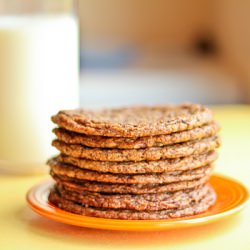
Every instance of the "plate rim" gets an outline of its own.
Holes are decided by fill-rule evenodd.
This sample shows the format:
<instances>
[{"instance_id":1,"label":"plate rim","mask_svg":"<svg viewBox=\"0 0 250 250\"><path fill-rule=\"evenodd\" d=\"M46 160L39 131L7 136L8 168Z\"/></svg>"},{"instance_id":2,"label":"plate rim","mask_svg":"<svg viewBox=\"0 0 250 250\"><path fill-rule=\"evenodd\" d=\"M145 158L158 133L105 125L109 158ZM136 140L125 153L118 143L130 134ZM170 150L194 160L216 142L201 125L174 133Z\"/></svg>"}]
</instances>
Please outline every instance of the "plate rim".
<instances>
[{"instance_id":1,"label":"plate rim","mask_svg":"<svg viewBox=\"0 0 250 250\"><path fill-rule=\"evenodd\" d=\"M141 231L164 230L175 228L196 226L220 220L230 215L236 214L244 208L250 200L250 193L247 187L239 181L231 177L216 173L210 177L225 181L232 182L238 186L242 190L244 190L244 197L232 208L218 213L201 216L199 215L192 216L185 218L154 220L130 220L112 219L102 218L80 215L65 211L49 203L47 197L45 201L47 204L43 204L40 196L40 202L36 199L34 201L34 197L41 188L45 189L48 194L49 188L56 182L52 179L47 179L42 181L30 188L26 194L26 200L30 208L35 212L47 218L66 224L89 228L108 230L131 231ZM60 214L56 213L57 210Z\"/></svg>"}]
</instances>

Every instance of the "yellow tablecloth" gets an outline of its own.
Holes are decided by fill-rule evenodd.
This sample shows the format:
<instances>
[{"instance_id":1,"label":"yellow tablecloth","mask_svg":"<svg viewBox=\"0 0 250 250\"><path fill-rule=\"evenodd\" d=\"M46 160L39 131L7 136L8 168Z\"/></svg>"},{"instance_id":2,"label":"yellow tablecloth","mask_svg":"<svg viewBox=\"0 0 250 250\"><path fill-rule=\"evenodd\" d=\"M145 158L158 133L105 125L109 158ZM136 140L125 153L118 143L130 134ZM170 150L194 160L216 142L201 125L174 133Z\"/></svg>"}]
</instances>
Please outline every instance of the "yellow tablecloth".
<instances>
[{"instance_id":1,"label":"yellow tablecloth","mask_svg":"<svg viewBox=\"0 0 250 250\"><path fill-rule=\"evenodd\" d=\"M190 228L170 230L158 232L122 232L97 230L66 225L44 218L36 214L28 208L25 199L26 191L33 185L43 179L49 178L47 175L37 176L13 176L1 175L0 181L0 249L37 249L61 249L110 249L173 249L184 249L201 250L210 249L245 250L250 249L250 205L243 212L224 221L218 222L208 225ZM216 118L220 123L222 127L221 133L223 144L220 150L220 158L217 162L217 167L216 171L235 178L242 181L250 190L250 106L222 106L213 108L215 113Z\"/></svg>"}]
</instances>

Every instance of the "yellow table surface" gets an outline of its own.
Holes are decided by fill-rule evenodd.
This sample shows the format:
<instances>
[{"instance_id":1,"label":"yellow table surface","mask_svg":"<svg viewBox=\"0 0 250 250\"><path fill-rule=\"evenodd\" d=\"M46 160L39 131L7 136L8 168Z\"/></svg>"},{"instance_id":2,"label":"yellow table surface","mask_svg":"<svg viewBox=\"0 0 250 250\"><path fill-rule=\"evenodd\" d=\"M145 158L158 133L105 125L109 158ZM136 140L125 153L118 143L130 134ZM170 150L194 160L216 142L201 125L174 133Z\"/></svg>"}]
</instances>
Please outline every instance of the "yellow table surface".
<instances>
[{"instance_id":1,"label":"yellow table surface","mask_svg":"<svg viewBox=\"0 0 250 250\"><path fill-rule=\"evenodd\" d=\"M99 230L78 227L67 225L44 218L32 211L27 206L25 199L25 195L28 189L39 181L48 178L48 175L34 176L16 176L0 175L0 249L61 249L110 249L173 249L197 249L201 250L206 249L230 249L245 250L250 249L250 205L241 213L222 221L197 227L156 232L123 232ZM223 144L220 150L220 157L216 164L216 171L235 178L244 183L250 190L250 106L221 106L213 108L216 118L220 123L222 127L221 133Z\"/></svg>"}]
</instances>

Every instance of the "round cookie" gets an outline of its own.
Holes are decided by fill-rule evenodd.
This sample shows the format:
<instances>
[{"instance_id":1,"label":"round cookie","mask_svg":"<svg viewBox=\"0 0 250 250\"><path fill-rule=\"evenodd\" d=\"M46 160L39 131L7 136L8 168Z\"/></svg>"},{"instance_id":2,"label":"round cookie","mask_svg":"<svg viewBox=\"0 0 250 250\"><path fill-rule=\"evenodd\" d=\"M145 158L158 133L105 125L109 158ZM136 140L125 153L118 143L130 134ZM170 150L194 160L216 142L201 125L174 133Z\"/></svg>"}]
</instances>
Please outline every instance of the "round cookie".
<instances>
[{"instance_id":1,"label":"round cookie","mask_svg":"<svg viewBox=\"0 0 250 250\"><path fill-rule=\"evenodd\" d=\"M64 142L68 144L79 144L90 147L97 148L107 148L130 149L135 149L151 147L158 147L187 141L201 139L207 137L213 136L218 132L219 128L218 124L214 122L203 126L184 131L177 132L170 134L165 135L147 136L135 138L113 137L98 136L94 136L77 133L60 128L55 128L53 131L56 135L59 140Z\"/></svg>"},{"instance_id":2,"label":"round cookie","mask_svg":"<svg viewBox=\"0 0 250 250\"><path fill-rule=\"evenodd\" d=\"M111 183L130 184L159 184L177 182L183 181L187 181L201 178L205 176L210 175L213 169L211 165L206 166L198 168L192 170L180 171L166 172L160 173L138 174L127 175L123 174L101 173L94 171L82 169L70 165L55 161L56 160L50 160L48 163L51 168L51 171L55 174L59 176L66 176L73 179L90 181Z\"/></svg>"},{"instance_id":3,"label":"round cookie","mask_svg":"<svg viewBox=\"0 0 250 250\"><path fill-rule=\"evenodd\" d=\"M83 206L71 201L65 199L61 197L59 193L55 189L51 190L48 198L51 203L60 208L64 210L69 212L86 216L98 217L112 219L136 220L157 219L164 219L177 218L194 215L205 211L214 204L216 199L216 195L212 188L211 188L207 194L207 195L203 197L200 201L196 202L192 202L189 206L185 208L175 209L167 209L156 211L146 211L148 210L141 211L122 209L110 209L89 207Z\"/></svg>"},{"instance_id":4,"label":"round cookie","mask_svg":"<svg viewBox=\"0 0 250 250\"><path fill-rule=\"evenodd\" d=\"M98 161L137 161L148 161L159 160L169 158L176 158L188 156L194 154L199 154L213 150L220 146L220 139L216 136L210 137L199 140L192 141L175 144L161 147L156 147L141 149L109 149L91 148L84 146L76 144L67 144L64 142L55 139L52 143L61 153L78 158L83 158Z\"/></svg>"},{"instance_id":5,"label":"round cookie","mask_svg":"<svg viewBox=\"0 0 250 250\"><path fill-rule=\"evenodd\" d=\"M52 121L61 127L67 130L89 135L93 135L117 137L137 137L158 135L165 134L170 134L174 132L186 130L201 126L212 121L213 117L211 111L207 108L201 105L195 104L183 104L179 105L149 106L120 108L99 110L90 110L82 109L61 111L56 115L52 117Z\"/></svg>"},{"instance_id":6,"label":"round cookie","mask_svg":"<svg viewBox=\"0 0 250 250\"><path fill-rule=\"evenodd\" d=\"M197 202L201 199L207 194L209 190L209 186L207 185L199 187L196 189L191 189L173 192L169 193L149 194L138 195L118 194L109 194L95 193L83 191L84 192L79 192L79 190L65 187L61 184L57 184L55 187L58 192L62 198L87 206L118 209L122 209L143 210L148 210L153 211L166 209L183 208L187 207L193 202Z\"/></svg>"},{"instance_id":7,"label":"round cookie","mask_svg":"<svg viewBox=\"0 0 250 250\"><path fill-rule=\"evenodd\" d=\"M210 176L208 175L196 180L188 181L183 181L174 183L160 184L120 184L114 183L116 184L100 182L86 181L77 180L66 176L61 176L57 175L51 171L50 173L54 180L58 183L60 183L67 187L77 189L80 191L86 191L102 193L106 193L129 194L149 194L156 193L171 192L191 188L195 188L206 183Z\"/></svg>"},{"instance_id":8,"label":"round cookie","mask_svg":"<svg viewBox=\"0 0 250 250\"><path fill-rule=\"evenodd\" d=\"M101 172L115 173L117 174L121 173L126 174L152 173L159 173L173 171L180 171L189 170L204 166L212 163L217 159L218 155L215 151L211 151L206 153L184 157L178 158L167 159L155 161L148 161L132 162L134 161L126 162L122 162L94 161L81 158L77 158L65 155L60 154L60 155L51 159L54 160L65 163L73 165L80 168Z\"/></svg>"}]
</instances>

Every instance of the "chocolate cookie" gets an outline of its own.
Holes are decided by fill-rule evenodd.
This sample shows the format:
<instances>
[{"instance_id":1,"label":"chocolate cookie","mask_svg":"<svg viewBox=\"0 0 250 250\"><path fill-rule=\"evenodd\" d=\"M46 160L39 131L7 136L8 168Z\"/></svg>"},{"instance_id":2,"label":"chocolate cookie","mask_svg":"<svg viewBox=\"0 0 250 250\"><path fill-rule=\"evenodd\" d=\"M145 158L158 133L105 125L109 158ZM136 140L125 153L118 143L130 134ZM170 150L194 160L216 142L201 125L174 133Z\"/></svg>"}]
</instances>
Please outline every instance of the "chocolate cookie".
<instances>
[{"instance_id":1,"label":"chocolate cookie","mask_svg":"<svg viewBox=\"0 0 250 250\"><path fill-rule=\"evenodd\" d=\"M149 194L136 195L122 194L107 194L97 193L82 191L82 192L76 189L65 187L61 184L57 184L55 187L58 192L62 198L75 202L84 206L90 206L95 207L120 209L145 210L149 210L153 211L158 210L178 208L184 208L189 206L193 202L197 202L204 197L208 193L210 189L209 185L202 186L195 189L190 189L179 191L167 193Z\"/></svg>"},{"instance_id":2,"label":"chocolate cookie","mask_svg":"<svg viewBox=\"0 0 250 250\"><path fill-rule=\"evenodd\" d=\"M170 134L179 131L187 130L204 125L204 124L212 122L212 115L211 111L202 105L194 104L184 104L180 105L151 106L121 108L100 110L88 110L84 109L60 111L58 114L52 117L52 121L61 127L67 130L89 135L93 135L117 137L137 137L158 135L165 134Z\"/></svg>"},{"instance_id":3,"label":"chocolate cookie","mask_svg":"<svg viewBox=\"0 0 250 250\"><path fill-rule=\"evenodd\" d=\"M82 134L70 131L60 128L55 128L53 131L56 135L59 140L64 142L68 144L79 144L90 147L99 148L107 148L130 149L135 149L151 147L158 147L171 144L193 140L201 139L207 137L213 136L218 132L219 128L218 124L214 122L203 126L184 131L177 132L170 134L165 135L147 136L135 138L114 137L98 136L94 136Z\"/></svg>"},{"instance_id":4,"label":"chocolate cookie","mask_svg":"<svg viewBox=\"0 0 250 250\"><path fill-rule=\"evenodd\" d=\"M61 176L57 175L51 170L51 175L56 182L63 184L63 186L71 187L80 191L86 191L102 193L106 193L129 194L149 194L156 193L171 192L185 189L194 188L204 184L208 180L210 176L208 175L201 178L190 181L184 181L172 183L162 184L116 184L100 182L87 181L83 181L75 179L65 176Z\"/></svg>"},{"instance_id":5,"label":"chocolate cookie","mask_svg":"<svg viewBox=\"0 0 250 250\"><path fill-rule=\"evenodd\" d=\"M109 149L91 148L84 146L76 144L67 144L64 142L57 140L53 140L52 145L54 146L62 153L70 156L87 159L99 161L137 161L148 161L159 160L169 158L177 158L187 156L194 154L199 154L213 150L220 146L220 139L216 136L210 137L199 140L192 141L175 144L167 146L160 147L156 147L141 149Z\"/></svg>"},{"instance_id":6,"label":"chocolate cookie","mask_svg":"<svg viewBox=\"0 0 250 250\"><path fill-rule=\"evenodd\" d=\"M55 174L59 176L66 176L73 179L82 180L101 182L111 183L130 184L158 184L175 182L186 181L197 179L201 178L210 174L213 169L211 165L206 166L198 168L191 170L181 171L165 172L161 173L139 174L133 174L127 175L123 174L101 173L96 171L81 169L68 164L62 163L51 159L48 163L51 168L51 170Z\"/></svg>"},{"instance_id":7,"label":"chocolate cookie","mask_svg":"<svg viewBox=\"0 0 250 250\"><path fill-rule=\"evenodd\" d=\"M78 203L70 201L61 197L59 193L55 189L51 190L48 198L51 203L60 208L69 212L86 216L99 217L111 219L137 220L156 219L164 219L177 218L185 216L189 216L197 214L207 210L211 206L213 205L216 199L216 195L212 188L211 188L207 194L207 195L197 202L191 202L189 206L185 208L175 209L167 209L156 211L150 211L148 210L140 211L124 209L115 209L99 208L84 206Z\"/></svg>"},{"instance_id":8,"label":"chocolate cookie","mask_svg":"<svg viewBox=\"0 0 250 250\"><path fill-rule=\"evenodd\" d=\"M173 171L180 171L189 170L204 166L210 164L216 160L218 155L215 151L210 151L210 152L197 155L193 155L186 157L177 158L161 160L156 161L124 162L112 162L104 161L106 162L88 160L81 158L77 158L65 155L60 155L51 159L61 162L69 164L85 169L101 172L130 174L149 173L159 173Z\"/></svg>"}]
</instances>

